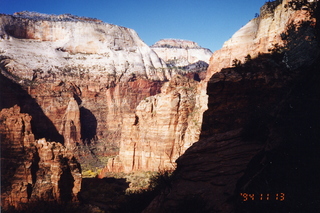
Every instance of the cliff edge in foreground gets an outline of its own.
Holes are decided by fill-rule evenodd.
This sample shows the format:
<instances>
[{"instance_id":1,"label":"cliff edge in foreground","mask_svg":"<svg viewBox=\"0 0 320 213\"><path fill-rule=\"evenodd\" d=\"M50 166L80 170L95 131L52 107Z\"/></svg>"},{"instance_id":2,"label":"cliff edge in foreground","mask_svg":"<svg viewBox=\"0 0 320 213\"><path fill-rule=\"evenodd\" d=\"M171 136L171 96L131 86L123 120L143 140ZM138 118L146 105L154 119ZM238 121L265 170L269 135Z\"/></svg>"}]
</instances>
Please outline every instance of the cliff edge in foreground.
<instances>
[{"instance_id":1,"label":"cliff edge in foreground","mask_svg":"<svg viewBox=\"0 0 320 213\"><path fill-rule=\"evenodd\" d=\"M210 61L209 73L207 77L208 110L204 114L200 140L192 145L177 161L177 170L163 183L165 187L144 212L247 212L317 212L319 208L319 156L319 91L320 78L319 73L319 9L316 2L298 1L276 1L263 6L264 13L241 29L226 43L222 49L214 53Z\"/></svg>"}]
</instances>

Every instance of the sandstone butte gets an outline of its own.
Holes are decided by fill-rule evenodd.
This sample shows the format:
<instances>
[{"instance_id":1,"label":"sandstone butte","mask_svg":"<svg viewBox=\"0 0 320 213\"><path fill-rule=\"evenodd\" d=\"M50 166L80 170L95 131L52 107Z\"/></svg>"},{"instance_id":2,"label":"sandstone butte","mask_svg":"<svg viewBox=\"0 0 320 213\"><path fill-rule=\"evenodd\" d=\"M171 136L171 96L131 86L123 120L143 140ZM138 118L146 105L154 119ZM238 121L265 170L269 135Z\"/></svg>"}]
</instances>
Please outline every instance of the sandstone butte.
<instances>
[{"instance_id":1,"label":"sandstone butte","mask_svg":"<svg viewBox=\"0 0 320 213\"><path fill-rule=\"evenodd\" d=\"M27 192L14 186L12 180L2 172L6 190L2 190L3 206L20 208L23 203L33 202L33 194L39 191L37 199L43 200L60 199L59 188L55 183L66 176L70 179L71 167L67 162L91 163L85 161L96 156L117 156L106 165L104 171L155 171L166 168L171 169L175 167L175 161L193 142L198 140L205 105L200 105L201 97L198 88L200 79L204 79L202 69L195 71L168 67L163 59L159 58L157 54L140 39L134 30L100 22L94 19L65 15L58 16L26 12L20 12L13 15L0 14L1 90L1 108L5 114L17 106L22 110L4 116L10 117L28 115L30 120L30 134L34 135L33 146L44 144L46 150L61 149L63 153L73 153L74 157L55 154L50 163L55 166L55 172L50 168L40 169L41 157L35 150L25 150L25 155L9 154L4 163L12 160L23 163L23 159L30 155L28 162L36 162L31 172L34 178L33 182L18 172L11 175L27 187ZM9 137L4 127L1 143L21 144L21 140ZM43 181L54 183L43 186L34 180L43 180L36 175L41 171L44 178L52 177ZM73 199L76 195L81 183L77 179L70 195ZM66 162L58 164L54 160L66 157ZM54 195L45 195L47 190L52 190ZM19 167L21 163L16 163L15 168ZM93 157L91 149L95 149ZM68 198L60 198L64 201ZM198 64L192 65L197 68Z\"/></svg>"},{"instance_id":2,"label":"sandstone butte","mask_svg":"<svg viewBox=\"0 0 320 213\"><path fill-rule=\"evenodd\" d=\"M285 0L268 2L260 9L260 16L252 20L233 35L220 50L214 52L210 60L206 79L201 83L208 96L208 110L204 112L200 138L181 156L177 159L177 168L166 182L166 186L143 212L265 212L317 212L319 208L319 182L320 174L317 170L320 160L318 154L320 149L319 142L319 64L320 59L319 36L319 10L318 1L296 1ZM276 198L280 190L283 194L283 202Z\"/></svg>"}]
</instances>

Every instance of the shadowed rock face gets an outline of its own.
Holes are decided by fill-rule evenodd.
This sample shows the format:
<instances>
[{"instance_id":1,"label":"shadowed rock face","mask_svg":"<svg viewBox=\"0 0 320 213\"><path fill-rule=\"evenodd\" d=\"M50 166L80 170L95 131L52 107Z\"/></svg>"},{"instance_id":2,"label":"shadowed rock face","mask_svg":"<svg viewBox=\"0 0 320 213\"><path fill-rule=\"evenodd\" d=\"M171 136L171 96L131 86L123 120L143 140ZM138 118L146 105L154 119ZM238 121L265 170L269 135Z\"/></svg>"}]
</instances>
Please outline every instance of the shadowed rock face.
<instances>
[{"instance_id":1,"label":"shadowed rock face","mask_svg":"<svg viewBox=\"0 0 320 213\"><path fill-rule=\"evenodd\" d=\"M16 105L20 107L22 113L26 113L31 115L31 125L32 131L36 139L45 138L52 141L58 141L64 144L64 139L62 135L58 132L57 128L53 123L46 115L42 109L37 102L36 99L32 98L32 95L20 85L11 80L4 76L5 75L0 74L0 86L1 92L0 105L1 109L6 108L10 108Z\"/></svg>"},{"instance_id":2,"label":"shadowed rock face","mask_svg":"<svg viewBox=\"0 0 320 213\"><path fill-rule=\"evenodd\" d=\"M244 47L251 47L255 50L260 49L260 44L264 49L266 42L257 43L253 40L248 39L241 43L240 34L245 37L247 31L242 29L233 37L235 44L230 40L225 47L213 54L210 62L209 73L207 77L208 110L204 113L200 140L192 145L177 161L177 168L173 175L172 180L162 192L149 206L144 212L279 212L299 212L304 211L315 212L319 207L318 194L318 184L319 173L315 174L315 170L319 165L319 130L319 98L319 74L318 70L319 62L319 24L309 11L314 11L314 15L318 14L314 7L301 11L285 6L288 2L284 1L272 10L274 14L263 15L257 32L261 32L262 28L271 29L270 25L263 25L264 17L276 17L278 13L287 14L288 22L283 26L278 24L278 33L284 33L286 39L282 40L284 47L283 51L274 50L264 54L261 52L257 58L247 58L246 63L229 68L220 68L231 66L225 61L230 60L230 56L222 52L227 51L233 56L239 56ZM255 201L246 202L240 193L255 194ZM284 202L276 201L276 193L284 193L286 197ZM270 194L270 201L260 201L261 194ZM308 54L312 52L312 57L303 57ZM236 37L240 39L236 43Z\"/></svg>"},{"instance_id":3,"label":"shadowed rock face","mask_svg":"<svg viewBox=\"0 0 320 213\"><path fill-rule=\"evenodd\" d=\"M257 76L252 79L233 80L229 79L239 75L232 69L225 69L218 73L213 75L208 85L208 92L209 98L208 109L204 114L200 140L192 145L177 161L177 168L173 175L172 181L162 193L150 205L144 212L182 212L186 209L200 210L197 212L268 212L273 211L286 212L307 210L312 212L319 207L317 200L319 193L316 189L319 185L318 181L319 175L315 170L319 165L318 150L319 124L318 120L320 113L318 107L319 99L315 98L319 96L319 75L317 71L319 63L309 67L305 67L293 73L276 78L266 75L267 69L258 71ZM255 201L244 202L239 193L255 194L256 198L260 199L260 194L270 194L274 200L261 202ZM275 201L276 193L286 193L286 202ZM288 72L285 67L279 68L273 67L272 75L283 69L284 73ZM259 60L257 64L270 59L267 56L264 60ZM219 75L229 76L222 80Z\"/></svg>"},{"instance_id":4,"label":"shadowed rock face","mask_svg":"<svg viewBox=\"0 0 320 213\"><path fill-rule=\"evenodd\" d=\"M2 208L7 209L14 206L17 209L25 209L29 203L41 201L53 201L64 202L77 200L77 195L81 187L81 171L80 166L75 159L71 151L59 143L53 142L48 142L44 139L35 140L34 136L32 132L30 122L32 118L28 114L20 113L20 108L16 104L14 107L3 109L0 113L1 122L0 126L1 138L1 194Z\"/></svg>"}]
</instances>

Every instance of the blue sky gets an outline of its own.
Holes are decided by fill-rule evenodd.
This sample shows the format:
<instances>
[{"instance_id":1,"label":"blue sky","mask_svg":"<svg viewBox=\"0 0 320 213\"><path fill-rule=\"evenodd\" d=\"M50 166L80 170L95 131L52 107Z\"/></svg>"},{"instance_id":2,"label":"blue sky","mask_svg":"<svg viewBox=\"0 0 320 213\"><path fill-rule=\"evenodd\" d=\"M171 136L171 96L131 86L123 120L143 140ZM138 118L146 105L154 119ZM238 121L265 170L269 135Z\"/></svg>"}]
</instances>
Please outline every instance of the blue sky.
<instances>
[{"instance_id":1,"label":"blue sky","mask_svg":"<svg viewBox=\"0 0 320 213\"><path fill-rule=\"evenodd\" d=\"M114 24L134 29L139 35L143 41L150 45L163 38L174 38L190 40L197 42L200 46L211 49L213 51L220 49L224 42L230 38L236 31L254 17L266 0L185 0L0 0L0 13L10 14L17 12L26 10L50 14L60 14L69 13L75 15L96 18L108 23Z\"/></svg>"}]
</instances>

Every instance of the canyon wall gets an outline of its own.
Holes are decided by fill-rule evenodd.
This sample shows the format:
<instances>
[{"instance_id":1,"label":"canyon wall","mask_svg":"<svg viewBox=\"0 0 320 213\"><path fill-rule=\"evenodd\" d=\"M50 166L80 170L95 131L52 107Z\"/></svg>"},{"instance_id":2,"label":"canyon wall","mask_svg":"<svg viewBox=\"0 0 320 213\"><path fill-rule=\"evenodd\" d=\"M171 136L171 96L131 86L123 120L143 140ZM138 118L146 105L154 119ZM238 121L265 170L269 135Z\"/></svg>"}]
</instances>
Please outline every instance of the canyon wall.
<instances>
[{"instance_id":1,"label":"canyon wall","mask_svg":"<svg viewBox=\"0 0 320 213\"><path fill-rule=\"evenodd\" d=\"M201 60L207 60L211 53L208 49L201 48L195 42L175 39L163 39L151 47L167 63L169 72L176 73L170 80L162 85L160 93L142 100L136 108L134 114L129 114L123 119L119 153L116 157L109 160L107 165L101 172L99 177L104 177L107 172L124 172L128 173L138 171L147 171L170 170L174 169L176 165L175 160L184 153L185 150L198 140L202 121L202 115L206 108L207 97L202 90L206 73L207 63ZM171 61L178 58L182 60L181 65L188 65L180 68L174 68L171 66L179 66L178 62ZM190 59L190 54L194 54L194 59Z\"/></svg>"},{"instance_id":2,"label":"canyon wall","mask_svg":"<svg viewBox=\"0 0 320 213\"><path fill-rule=\"evenodd\" d=\"M314 171L319 165L319 124L318 119L320 114L319 109L319 69L319 9L316 3L310 4L306 1L284 1L267 2L263 7L260 17L251 21L241 29L218 51L212 55L208 72L206 90L209 96L208 109L203 116L200 140L192 145L177 161L177 168L170 177L166 177L165 187L144 212L305 212L315 212L319 207L318 197L319 173ZM248 54L252 55L242 63L232 64L233 59L243 60ZM283 200L277 199L277 193L283 193Z\"/></svg>"},{"instance_id":3,"label":"canyon wall","mask_svg":"<svg viewBox=\"0 0 320 213\"><path fill-rule=\"evenodd\" d=\"M299 95L308 94L303 101L315 103L311 90L317 79L310 81L310 90L301 90L293 85L306 85L298 79L309 79L320 50L314 29L317 23L312 14L312 8L296 5L286 0L267 3L261 10L261 15L242 28L218 51L213 54L206 77L168 67L166 63L183 55L183 62L192 63L184 53L198 48L194 42L166 41L166 47L160 42L158 48L145 45L133 30L105 23L95 19L64 15L58 16L24 12L11 15L0 15L0 84L1 94L0 105L3 114L1 118L1 144L4 148L4 160L2 165L3 183L2 197L4 205L19 207L36 199L66 201L73 200L78 193L81 181L80 172L77 162L85 163L86 155L112 156L99 176L104 178L104 172L120 172L170 170L176 167L176 159L180 156L172 184L148 207L147 212L176 212L182 207L192 209L194 202L203 209L197 210L204 212L231 212L234 208L237 192L245 192L258 172L272 161L269 155L287 140L297 136L290 123L297 123L295 119L283 122L292 115L285 112L292 110L294 118L301 111L309 120L310 116L303 108L303 103L293 96L292 91ZM158 56L155 49L171 48L184 50L176 56L174 50L170 58ZM307 67L308 72L304 76L303 67ZM303 140L300 136L292 141ZM303 123L309 122L299 117ZM312 123L311 130L316 126Z\"/></svg>"},{"instance_id":4,"label":"canyon wall","mask_svg":"<svg viewBox=\"0 0 320 213\"><path fill-rule=\"evenodd\" d=\"M20 107L16 105L12 107L4 109L0 112L1 124L0 122L1 144L1 203L3 209L8 209L12 207L19 209L25 209L29 203L36 203L40 201L56 201L60 202L73 201L77 201L77 195L81 187L81 169L72 152L61 144L56 142L48 142L44 139L35 140L34 133L33 135L30 122L32 118L30 115L20 112Z\"/></svg>"},{"instance_id":5,"label":"canyon wall","mask_svg":"<svg viewBox=\"0 0 320 213\"><path fill-rule=\"evenodd\" d=\"M111 138L118 146L121 129L121 125L124 114L132 112L140 101L148 96L157 94L163 81L171 78L171 71L165 70L166 66L150 48L140 40L136 32L130 29L100 22L94 21L68 15L58 16L24 12L13 15L1 15L0 25L1 43L1 61L2 75L22 86L25 91L34 98L45 115L54 124L55 138L50 137L51 131L41 120L37 120L37 110L30 107L26 110L32 114L35 133L37 138L44 137L49 138L63 143L76 145L84 142L89 143L93 140L100 140L101 152L104 152L107 146L106 141ZM12 93L8 90L8 96Z\"/></svg>"},{"instance_id":6,"label":"canyon wall","mask_svg":"<svg viewBox=\"0 0 320 213\"><path fill-rule=\"evenodd\" d=\"M175 160L184 153L185 150L192 145L192 143L198 140L202 118L202 114L204 110L199 104L199 97L197 93L199 83L191 79L178 75L170 81L165 83L161 88L161 93L147 98L139 103L134 114L132 114L124 119L119 155L115 159L110 159L106 168L102 171L101 176L105 172L120 172L145 171L156 171L166 169L171 169L175 168Z\"/></svg>"},{"instance_id":7,"label":"canyon wall","mask_svg":"<svg viewBox=\"0 0 320 213\"><path fill-rule=\"evenodd\" d=\"M114 156L105 167L105 171L144 171L174 168L176 159L199 137L203 111L206 105L200 105L200 99L207 96L200 90L201 80L205 77L202 63L192 65L188 70L167 67L164 61L140 39L134 30L104 23L99 20L69 15L50 15L26 12L22 12L12 15L0 14L0 82L1 92L0 107L4 110L20 107L21 113L8 114L6 120L21 114L29 119L28 130L33 133L32 146L26 155L17 155L17 170L11 171L12 181L9 176L2 179L7 190L3 190L4 205L18 208L37 199L65 201L75 199L82 178L78 177L76 161L83 165L93 163L92 167L101 166L102 162L97 157L107 157ZM2 172L9 170L8 163L14 153L8 148L9 160L3 162ZM13 137L11 144L22 144L23 139ZM1 134L1 143L10 143L5 139L9 133ZM23 167L27 173L26 177L21 174ZM1 120L3 126L5 130L5 120ZM61 181L65 178L66 185Z\"/></svg>"},{"instance_id":8,"label":"canyon wall","mask_svg":"<svg viewBox=\"0 0 320 213\"><path fill-rule=\"evenodd\" d=\"M176 39L162 39L150 47L154 50L160 58L164 60L169 66L185 66L201 61L208 63L212 53L209 49L203 48L196 43L192 41Z\"/></svg>"},{"instance_id":9,"label":"canyon wall","mask_svg":"<svg viewBox=\"0 0 320 213\"><path fill-rule=\"evenodd\" d=\"M5 87L3 93L7 97L3 107L10 107L18 102L23 109L33 117L31 121L35 135L37 139L44 137L51 140L58 141L71 148L89 145L94 149L96 154L104 156L118 155L120 146L120 142L125 144L130 142L127 130L131 128L127 120L136 114L138 105L148 97L159 94L164 83L169 81L173 91L176 80L174 76L178 74L188 76L182 78L185 85L177 84L176 95L181 93L181 87L191 96L198 92L197 82L190 83L189 78L199 81L205 77L202 63L192 65L188 70L168 68L163 60L159 58L155 52L142 42L133 30L100 22L94 19L86 19L70 15L62 15L58 16L25 12L21 12L13 15L1 15L1 73L9 88L14 84L22 89L29 97L18 97ZM187 110L186 116L188 117L199 98L194 98L190 101L191 109L183 109L179 106L179 110ZM192 42L192 46L187 46L188 42L184 41L179 43L185 48L201 49L196 43ZM165 161L174 161L178 154L165 154L170 157L159 156ZM190 121L183 122L182 129L192 129ZM198 115L194 122L199 130L202 117ZM196 141L199 131L194 132L198 132L193 138L189 137L186 145ZM162 142L172 145L172 135ZM163 113L173 114L172 108L167 110L163 107ZM144 167L139 166L134 170L149 170L148 166ZM37 108L31 107L28 102L36 102ZM169 96L160 99L171 98L175 105L176 99ZM175 131L175 122L168 131ZM155 126L158 118L152 117ZM138 131L144 131L145 127L141 126ZM13 96L18 100L12 102ZM177 152L182 153L185 147ZM185 130L181 130L181 134L184 135ZM154 165L151 170L156 170Z\"/></svg>"}]
</instances>

